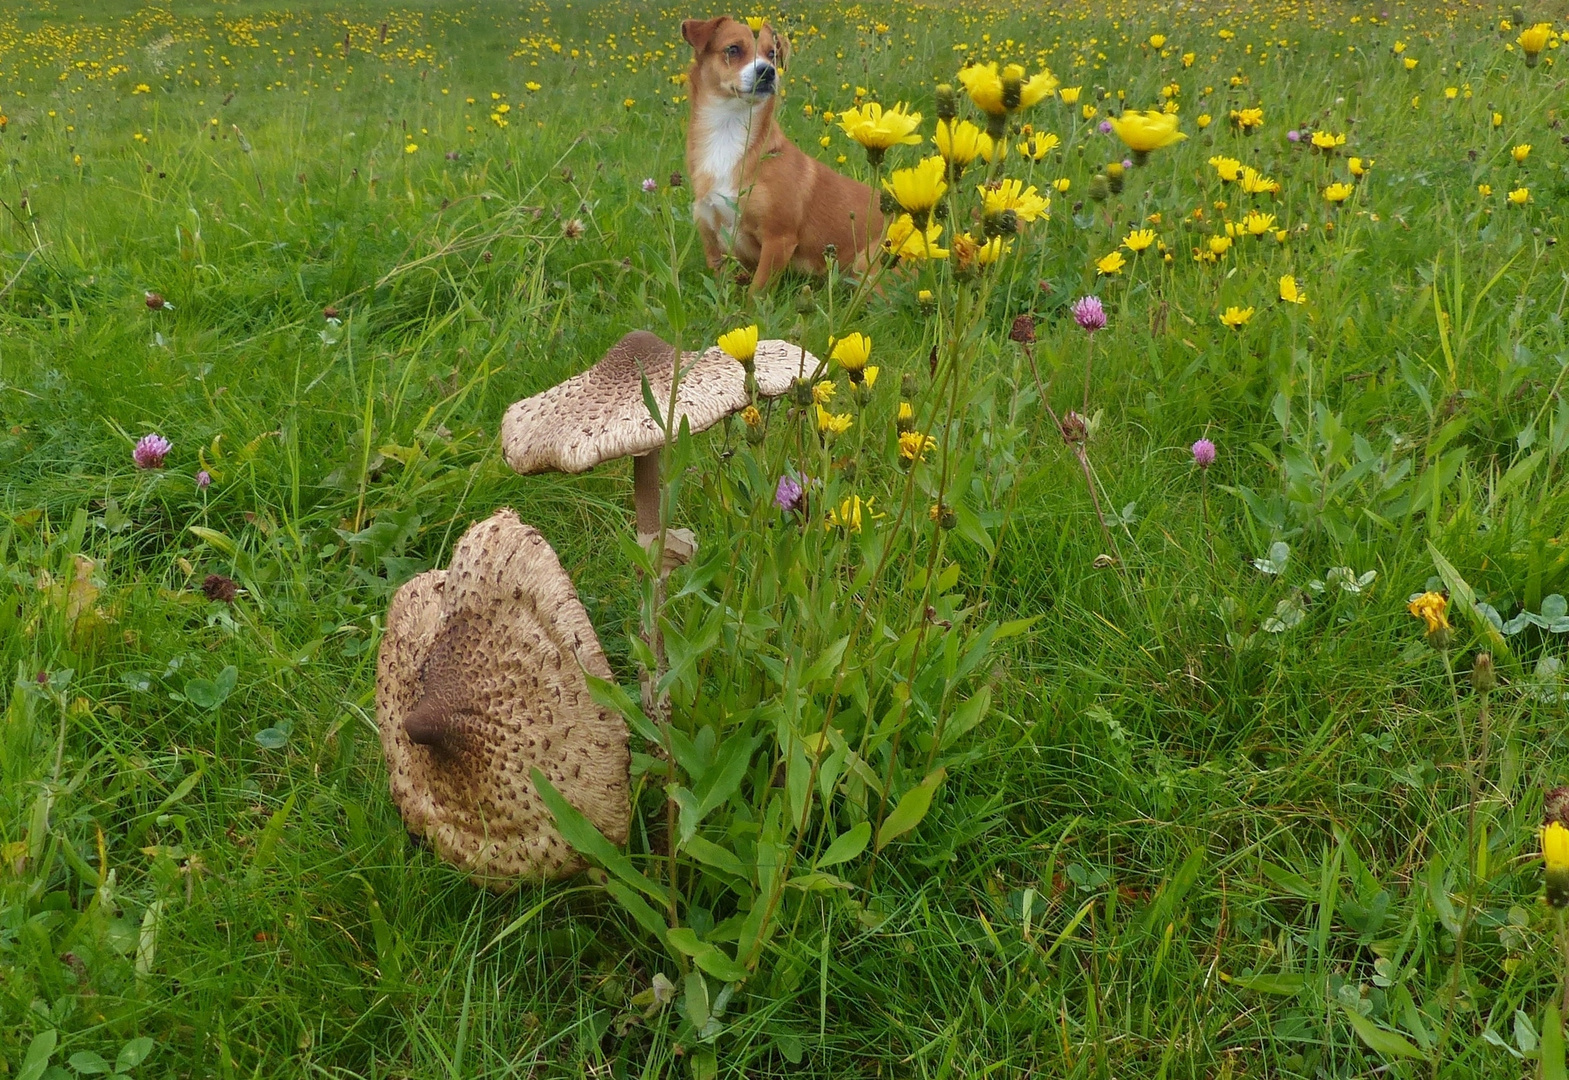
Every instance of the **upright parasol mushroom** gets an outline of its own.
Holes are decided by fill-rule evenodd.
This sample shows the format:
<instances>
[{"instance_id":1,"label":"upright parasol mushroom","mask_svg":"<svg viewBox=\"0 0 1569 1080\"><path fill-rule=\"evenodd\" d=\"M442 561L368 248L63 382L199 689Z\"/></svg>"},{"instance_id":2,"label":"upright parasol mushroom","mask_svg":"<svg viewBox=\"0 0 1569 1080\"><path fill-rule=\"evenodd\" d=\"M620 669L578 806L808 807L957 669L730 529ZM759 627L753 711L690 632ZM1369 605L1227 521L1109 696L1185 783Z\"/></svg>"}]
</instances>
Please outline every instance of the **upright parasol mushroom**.
<instances>
[{"instance_id":1,"label":"upright parasol mushroom","mask_svg":"<svg viewBox=\"0 0 1569 1080\"><path fill-rule=\"evenodd\" d=\"M429 839L438 853L490 887L508 887L521 878L556 878L577 872L584 864L555 829L552 817L532 787L531 770L535 767L614 844L625 842L630 821L628 732L622 719L594 704L583 672L607 679L612 675L591 624L565 571L542 535L506 509L470 528L456 546L449 570L423 573L400 588L391 604L378 662L377 720L395 802L411 832Z\"/></svg>"}]
</instances>

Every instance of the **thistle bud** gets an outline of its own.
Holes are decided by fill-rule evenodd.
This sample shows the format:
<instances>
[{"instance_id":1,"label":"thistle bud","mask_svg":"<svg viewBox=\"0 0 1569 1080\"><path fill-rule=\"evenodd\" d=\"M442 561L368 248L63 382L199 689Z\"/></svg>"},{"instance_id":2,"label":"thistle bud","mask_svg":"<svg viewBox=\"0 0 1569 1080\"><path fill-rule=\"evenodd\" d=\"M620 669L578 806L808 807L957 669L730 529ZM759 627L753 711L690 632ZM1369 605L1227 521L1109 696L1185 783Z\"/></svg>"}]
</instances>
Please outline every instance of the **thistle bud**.
<instances>
[{"instance_id":1,"label":"thistle bud","mask_svg":"<svg viewBox=\"0 0 1569 1080\"><path fill-rule=\"evenodd\" d=\"M1010 339L1021 344L1032 344L1036 341L1035 319L1032 313L1025 312L1017 316L1013 322L1010 332Z\"/></svg>"},{"instance_id":2,"label":"thistle bud","mask_svg":"<svg viewBox=\"0 0 1569 1080\"><path fill-rule=\"evenodd\" d=\"M1017 231L1017 214L1012 208L998 212L985 215L982 221L983 234L988 238L1014 235Z\"/></svg>"},{"instance_id":3,"label":"thistle bud","mask_svg":"<svg viewBox=\"0 0 1569 1080\"><path fill-rule=\"evenodd\" d=\"M899 205L894 195L885 188L880 194L879 199L879 208L882 214L886 216L894 216L899 210Z\"/></svg>"},{"instance_id":4,"label":"thistle bud","mask_svg":"<svg viewBox=\"0 0 1569 1080\"><path fill-rule=\"evenodd\" d=\"M792 399L795 404L804 408L814 404L813 387L809 380L802 378L797 378L792 381L791 388Z\"/></svg>"},{"instance_id":5,"label":"thistle bud","mask_svg":"<svg viewBox=\"0 0 1569 1080\"><path fill-rule=\"evenodd\" d=\"M1106 167L1105 174L1110 192L1119 196L1123 192L1125 183L1125 171L1123 165L1119 162L1111 162Z\"/></svg>"},{"instance_id":6,"label":"thistle bud","mask_svg":"<svg viewBox=\"0 0 1569 1080\"><path fill-rule=\"evenodd\" d=\"M936 111L938 119L943 122L952 123L957 115L957 98L953 85L944 83L939 85L936 89Z\"/></svg>"},{"instance_id":7,"label":"thistle bud","mask_svg":"<svg viewBox=\"0 0 1569 1080\"><path fill-rule=\"evenodd\" d=\"M810 285L802 285L797 292L795 300L795 309L798 315L809 315L814 311L816 306L814 293Z\"/></svg>"},{"instance_id":8,"label":"thistle bud","mask_svg":"<svg viewBox=\"0 0 1569 1080\"><path fill-rule=\"evenodd\" d=\"M916 376L913 372L907 371L903 375L901 381L901 390L902 396L908 399L912 399L917 396L919 391L918 380Z\"/></svg>"},{"instance_id":9,"label":"thistle bud","mask_svg":"<svg viewBox=\"0 0 1569 1080\"><path fill-rule=\"evenodd\" d=\"M1497 685L1497 679L1492 654L1487 652L1479 652L1476 656L1471 674L1471 680L1473 687L1478 693L1486 694L1492 691Z\"/></svg>"},{"instance_id":10,"label":"thistle bud","mask_svg":"<svg viewBox=\"0 0 1569 1080\"><path fill-rule=\"evenodd\" d=\"M1092 201L1103 202L1107 199L1110 193L1110 182L1108 176L1104 174L1095 174L1088 185L1088 193Z\"/></svg>"},{"instance_id":11,"label":"thistle bud","mask_svg":"<svg viewBox=\"0 0 1569 1080\"><path fill-rule=\"evenodd\" d=\"M939 502L932 505L929 512L932 521L942 530L951 530L957 526L957 514L949 507Z\"/></svg>"},{"instance_id":12,"label":"thistle bud","mask_svg":"<svg viewBox=\"0 0 1569 1080\"><path fill-rule=\"evenodd\" d=\"M1559 786L1548 791L1544 798L1544 825L1556 821L1569 827L1569 786Z\"/></svg>"},{"instance_id":13,"label":"thistle bud","mask_svg":"<svg viewBox=\"0 0 1569 1080\"><path fill-rule=\"evenodd\" d=\"M987 134L995 142L1002 140L1007 134L1007 113L995 113L987 115Z\"/></svg>"},{"instance_id":14,"label":"thistle bud","mask_svg":"<svg viewBox=\"0 0 1569 1080\"><path fill-rule=\"evenodd\" d=\"M1066 442L1074 444L1081 444L1087 441L1088 431L1086 423L1083 417L1075 411L1069 410L1063 417L1060 424L1061 434Z\"/></svg>"}]
</instances>

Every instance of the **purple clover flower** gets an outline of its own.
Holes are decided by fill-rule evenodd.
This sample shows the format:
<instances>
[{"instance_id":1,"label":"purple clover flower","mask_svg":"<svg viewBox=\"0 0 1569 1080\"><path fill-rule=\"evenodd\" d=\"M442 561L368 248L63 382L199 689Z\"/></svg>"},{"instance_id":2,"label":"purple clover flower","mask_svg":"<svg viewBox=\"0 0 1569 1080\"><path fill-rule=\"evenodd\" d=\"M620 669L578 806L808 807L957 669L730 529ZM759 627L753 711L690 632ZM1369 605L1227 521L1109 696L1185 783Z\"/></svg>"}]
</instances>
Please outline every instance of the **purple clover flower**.
<instances>
[{"instance_id":1,"label":"purple clover flower","mask_svg":"<svg viewBox=\"0 0 1569 1080\"><path fill-rule=\"evenodd\" d=\"M1112 126L1109 120L1102 120L1098 126L1099 131L1103 134L1109 134L1112 130Z\"/></svg>"},{"instance_id":2,"label":"purple clover flower","mask_svg":"<svg viewBox=\"0 0 1569 1080\"><path fill-rule=\"evenodd\" d=\"M644 178L641 185L642 189L645 193L654 193L657 189L657 184L653 177Z\"/></svg>"},{"instance_id":3,"label":"purple clover flower","mask_svg":"<svg viewBox=\"0 0 1569 1080\"><path fill-rule=\"evenodd\" d=\"M1132 170L1134 167L1134 163L1131 158L1125 158L1122 163L1124 170Z\"/></svg>"},{"instance_id":4,"label":"purple clover flower","mask_svg":"<svg viewBox=\"0 0 1569 1080\"><path fill-rule=\"evenodd\" d=\"M1081 298L1072 305L1070 309L1073 316L1078 325L1091 335L1107 326L1107 316L1098 296L1090 295Z\"/></svg>"},{"instance_id":5,"label":"purple clover flower","mask_svg":"<svg viewBox=\"0 0 1569 1080\"><path fill-rule=\"evenodd\" d=\"M133 460L137 468L147 470L162 468L166 457L172 448L172 444L159 434L151 433L144 436L138 441L133 450Z\"/></svg>"},{"instance_id":6,"label":"purple clover flower","mask_svg":"<svg viewBox=\"0 0 1569 1080\"><path fill-rule=\"evenodd\" d=\"M196 474L195 481L198 489L205 490L211 485L212 481L211 475L207 470L203 469Z\"/></svg>"},{"instance_id":7,"label":"purple clover flower","mask_svg":"<svg viewBox=\"0 0 1569 1080\"><path fill-rule=\"evenodd\" d=\"M1288 131L1286 136L1288 140L1294 143L1300 141L1301 137L1300 131L1294 129Z\"/></svg>"},{"instance_id":8,"label":"purple clover flower","mask_svg":"<svg viewBox=\"0 0 1569 1080\"><path fill-rule=\"evenodd\" d=\"M1201 469L1207 470L1215 461L1217 456L1217 449L1214 443L1206 438L1201 438L1192 445L1191 450L1194 462Z\"/></svg>"},{"instance_id":9,"label":"purple clover flower","mask_svg":"<svg viewBox=\"0 0 1569 1080\"><path fill-rule=\"evenodd\" d=\"M800 508L803 495L803 489L800 483L788 474L783 474L779 479L774 502L780 509L786 512Z\"/></svg>"}]
</instances>

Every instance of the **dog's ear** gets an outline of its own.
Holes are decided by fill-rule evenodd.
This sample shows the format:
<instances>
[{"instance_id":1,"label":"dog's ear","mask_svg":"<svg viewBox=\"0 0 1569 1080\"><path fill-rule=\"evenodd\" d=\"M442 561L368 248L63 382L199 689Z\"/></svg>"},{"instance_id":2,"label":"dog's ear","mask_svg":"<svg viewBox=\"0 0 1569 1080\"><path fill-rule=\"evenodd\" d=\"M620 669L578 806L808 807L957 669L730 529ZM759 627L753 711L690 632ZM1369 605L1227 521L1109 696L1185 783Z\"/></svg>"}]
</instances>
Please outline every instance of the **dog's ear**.
<instances>
[{"instance_id":1,"label":"dog's ear","mask_svg":"<svg viewBox=\"0 0 1569 1080\"><path fill-rule=\"evenodd\" d=\"M727 18L722 16L717 18L706 20L689 19L682 21L682 38L695 49L698 54L703 52L719 26Z\"/></svg>"},{"instance_id":2,"label":"dog's ear","mask_svg":"<svg viewBox=\"0 0 1569 1080\"><path fill-rule=\"evenodd\" d=\"M769 24L768 28L773 35L776 52L773 65L779 70L784 71L789 65L791 54L791 47L789 39Z\"/></svg>"}]
</instances>

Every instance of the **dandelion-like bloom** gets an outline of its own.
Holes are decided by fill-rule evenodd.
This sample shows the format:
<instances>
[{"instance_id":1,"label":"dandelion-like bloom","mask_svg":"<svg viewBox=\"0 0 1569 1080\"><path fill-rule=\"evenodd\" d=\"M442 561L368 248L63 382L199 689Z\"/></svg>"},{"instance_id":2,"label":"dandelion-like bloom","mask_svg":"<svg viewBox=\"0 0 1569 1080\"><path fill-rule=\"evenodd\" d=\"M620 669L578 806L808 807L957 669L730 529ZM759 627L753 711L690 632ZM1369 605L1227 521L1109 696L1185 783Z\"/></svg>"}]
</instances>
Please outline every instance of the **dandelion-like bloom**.
<instances>
[{"instance_id":1,"label":"dandelion-like bloom","mask_svg":"<svg viewBox=\"0 0 1569 1080\"><path fill-rule=\"evenodd\" d=\"M937 445L934 437L914 431L902 432L898 438L899 454L902 460L912 463L924 460L925 454Z\"/></svg>"},{"instance_id":2,"label":"dandelion-like bloom","mask_svg":"<svg viewBox=\"0 0 1569 1080\"><path fill-rule=\"evenodd\" d=\"M1403 60L1403 64L1406 71L1414 71L1418 65L1419 62L1416 58L1408 57Z\"/></svg>"},{"instance_id":3,"label":"dandelion-like bloom","mask_svg":"<svg viewBox=\"0 0 1569 1080\"><path fill-rule=\"evenodd\" d=\"M1531 144L1519 144L1512 148L1511 153L1513 160L1518 164L1522 164L1527 160L1532 148Z\"/></svg>"},{"instance_id":4,"label":"dandelion-like bloom","mask_svg":"<svg viewBox=\"0 0 1569 1080\"><path fill-rule=\"evenodd\" d=\"M1126 265L1126 261L1120 251L1115 250L1095 261L1098 276L1107 276L1120 274Z\"/></svg>"},{"instance_id":5,"label":"dandelion-like bloom","mask_svg":"<svg viewBox=\"0 0 1569 1080\"><path fill-rule=\"evenodd\" d=\"M166 457L172 448L171 442L157 433L149 433L141 438L135 445L133 452L133 462L138 469L149 470L162 468Z\"/></svg>"},{"instance_id":6,"label":"dandelion-like bloom","mask_svg":"<svg viewBox=\"0 0 1569 1080\"><path fill-rule=\"evenodd\" d=\"M717 343L719 348L743 364L749 364L754 360L758 339L758 327L754 324L747 327L735 329L719 336Z\"/></svg>"},{"instance_id":7,"label":"dandelion-like bloom","mask_svg":"<svg viewBox=\"0 0 1569 1080\"><path fill-rule=\"evenodd\" d=\"M911 217L925 221L948 188L945 178L947 170L944 159L938 155L924 159L914 167L895 170L888 179L883 181L883 186Z\"/></svg>"},{"instance_id":8,"label":"dandelion-like bloom","mask_svg":"<svg viewBox=\"0 0 1569 1080\"><path fill-rule=\"evenodd\" d=\"M902 214L889 225L887 235L883 242L883 251L902 260L947 259L950 250L937 246L943 232L943 226L932 222L923 229L917 228L910 214Z\"/></svg>"},{"instance_id":9,"label":"dandelion-like bloom","mask_svg":"<svg viewBox=\"0 0 1569 1080\"><path fill-rule=\"evenodd\" d=\"M1250 210L1244 219L1243 224L1248 234L1259 238L1272 231L1275 223L1275 215Z\"/></svg>"},{"instance_id":10,"label":"dandelion-like bloom","mask_svg":"<svg viewBox=\"0 0 1569 1080\"><path fill-rule=\"evenodd\" d=\"M1254 307L1240 308L1234 305L1228 307L1220 317L1220 321L1229 328L1239 330L1251 320L1255 312Z\"/></svg>"},{"instance_id":11,"label":"dandelion-like bloom","mask_svg":"<svg viewBox=\"0 0 1569 1080\"><path fill-rule=\"evenodd\" d=\"M782 474L779 479L774 499L775 505L780 509L787 512L796 509L801 506L804 493L802 485L788 474Z\"/></svg>"},{"instance_id":12,"label":"dandelion-like bloom","mask_svg":"<svg viewBox=\"0 0 1569 1080\"><path fill-rule=\"evenodd\" d=\"M1314 149L1325 154L1333 154L1340 146L1344 145L1347 137L1343 134L1335 134L1324 131L1315 131L1312 136L1311 142Z\"/></svg>"},{"instance_id":13,"label":"dandelion-like bloom","mask_svg":"<svg viewBox=\"0 0 1569 1080\"><path fill-rule=\"evenodd\" d=\"M1245 134L1250 133L1264 124L1264 112L1261 106L1237 110L1231 110L1229 116L1230 122Z\"/></svg>"},{"instance_id":14,"label":"dandelion-like bloom","mask_svg":"<svg viewBox=\"0 0 1569 1080\"><path fill-rule=\"evenodd\" d=\"M1519 187L1508 192L1508 199L1511 205L1524 207L1530 200L1530 192L1528 187Z\"/></svg>"},{"instance_id":15,"label":"dandelion-like bloom","mask_svg":"<svg viewBox=\"0 0 1569 1080\"><path fill-rule=\"evenodd\" d=\"M760 429L763 422L763 418L761 412L757 409L755 405L748 405L741 412L741 417L745 425L750 429Z\"/></svg>"},{"instance_id":16,"label":"dandelion-like bloom","mask_svg":"<svg viewBox=\"0 0 1569 1080\"><path fill-rule=\"evenodd\" d=\"M811 390L813 402L819 406L827 404L833 399L837 391L837 384L832 380L821 380L812 386Z\"/></svg>"},{"instance_id":17,"label":"dandelion-like bloom","mask_svg":"<svg viewBox=\"0 0 1569 1080\"><path fill-rule=\"evenodd\" d=\"M1140 163L1153 151L1168 147L1187 138L1186 134L1178 130L1178 115L1154 110L1128 110L1118 117L1109 117L1109 122L1119 138L1133 151L1135 162Z\"/></svg>"},{"instance_id":18,"label":"dandelion-like bloom","mask_svg":"<svg viewBox=\"0 0 1569 1080\"><path fill-rule=\"evenodd\" d=\"M1079 299L1071 306L1070 311L1076 323L1089 334L1093 334L1107 326L1107 315L1098 296L1088 295Z\"/></svg>"},{"instance_id":19,"label":"dandelion-like bloom","mask_svg":"<svg viewBox=\"0 0 1569 1080\"><path fill-rule=\"evenodd\" d=\"M831 353L831 358L856 381L858 376L862 375L871 351L871 339L860 332L854 332L834 343Z\"/></svg>"},{"instance_id":20,"label":"dandelion-like bloom","mask_svg":"<svg viewBox=\"0 0 1569 1080\"><path fill-rule=\"evenodd\" d=\"M1481 197L1485 199L1492 195L1492 190L1491 185L1484 183L1478 184L1478 192Z\"/></svg>"},{"instance_id":21,"label":"dandelion-like bloom","mask_svg":"<svg viewBox=\"0 0 1569 1080\"><path fill-rule=\"evenodd\" d=\"M198 471L195 477L195 481L196 485L199 490L205 490L210 487L212 480L211 474L207 470L203 469Z\"/></svg>"},{"instance_id":22,"label":"dandelion-like bloom","mask_svg":"<svg viewBox=\"0 0 1569 1080\"><path fill-rule=\"evenodd\" d=\"M1216 461L1217 451L1215 444L1207 438L1201 438L1192 445L1191 450L1194 463L1201 469L1207 470Z\"/></svg>"},{"instance_id":23,"label":"dandelion-like bloom","mask_svg":"<svg viewBox=\"0 0 1569 1080\"><path fill-rule=\"evenodd\" d=\"M982 267L994 264L1011 250L1011 241L1005 242L1001 235L985 240L978 239L967 232L956 236L953 242L955 257L960 270L965 270L978 266Z\"/></svg>"},{"instance_id":24,"label":"dandelion-like bloom","mask_svg":"<svg viewBox=\"0 0 1569 1080\"><path fill-rule=\"evenodd\" d=\"M1374 163L1372 159L1365 159L1353 156L1348 159L1347 164L1348 170L1354 178L1360 179L1366 176L1371 169Z\"/></svg>"},{"instance_id":25,"label":"dandelion-like bloom","mask_svg":"<svg viewBox=\"0 0 1569 1080\"><path fill-rule=\"evenodd\" d=\"M1058 97L1064 105L1072 106L1078 103L1082 88L1079 86L1062 88L1058 93Z\"/></svg>"},{"instance_id":26,"label":"dandelion-like bloom","mask_svg":"<svg viewBox=\"0 0 1569 1080\"><path fill-rule=\"evenodd\" d=\"M1232 237L1228 235L1217 235L1209 238L1208 247L1210 254L1217 258L1224 255L1232 246Z\"/></svg>"},{"instance_id":27,"label":"dandelion-like bloom","mask_svg":"<svg viewBox=\"0 0 1569 1080\"><path fill-rule=\"evenodd\" d=\"M1035 161L1040 161L1048 154L1059 147L1060 141L1057 135L1049 133L1032 133L1017 144L1018 151L1022 156Z\"/></svg>"},{"instance_id":28,"label":"dandelion-like bloom","mask_svg":"<svg viewBox=\"0 0 1569 1080\"><path fill-rule=\"evenodd\" d=\"M1327 186L1322 193L1327 201L1337 204L1344 202L1355 190L1352 184L1341 182L1335 182Z\"/></svg>"},{"instance_id":29,"label":"dandelion-like bloom","mask_svg":"<svg viewBox=\"0 0 1569 1080\"><path fill-rule=\"evenodd\" d=\"M854 420L852 414L833 414L818 404L817 409L818 428L821 433L831 436L841 435L848 431L853 425Z\"/></svg>"},{"instance_id":30,"label":"dandelion-like bloom","mask_svg":"<svg viewBox=\"0 0 1569 1080\"><path fill-rule=\"evenodd\" d=\"M1442 592L1428 591L1414 598L1407 604L1410 614L1424 621L1428 638L1437 647L1443 647L1451 627L1447 620L1447 611L1448 599Z\"/></svg>"},{"instance_id":31,"label":"dandelion-like bloom","mask_svg":"<svg viewBox=\"0 0 1569 1080\"><path fill-rule=\"evenodd\" d=\"M1559 908L1569 907L1569 830L1560 821L1554 820L1543 826L1541 839L1546 881L1546 900L1552 907Z\"/></svg>"},{"instance_id":32,"label":"dandelion-like bloom","mask_svg":"<svg viewBox=\"0 0 1569 1080\"><path fill-rule=\"evenodd\" d=\"M959 72L959 80L977 107L990 116L999 117L1018 109L1031 107L1052 93L1060 83L1049 71L1040 72L1026 80L1024 67L1017 64L1009 64L999 72L997 62L967 66Z\"/></svg>"},{"instance_id":33,"label":"dandelion-like bloom","mask_svg":"<svg viewBox=\"0 0 1569 1080\"><path fill-rule=\"evenodd\" d=\"M1125 237L1122 243L1128 250L1136 254L1143 251L1152 246L1156 238L1154 229L1134 229Z\"/></svg>"},{"instance_id":34,"label":"dandelion-like bloom","mask_svg":"<svg viewBox=\"0 0 1569 1080\"><path fill-rule=\"evenodd\" d=\"M1524 54L1527 66L1532 68L1537 64L1540 54L1548 43L1553 24L1546 22L1537 23L1523 31L1516 40Z\"/></svg>"},{"instance_id":35,"label":"dandelion-like bloom","mask_svg":"<svg viewBox=\"0 0 1569 1080\"><path fill-rule=\"evenodd\" d=\"M858 108L853 107L839 113L839 126L853 139L865 148L873 165L879 163L887 149L899 144L916 145L922 141L917 131L922 118L921 114L908 112L905 105L900 103L886 110L877 102L868 102Z\"/></svg>"},{"instance_id":36,"label":"dandelion-like bloom","mask_svg":"<svg viewBox=\"0 0 1569 1080\"><path fill-rule=\"evenodd\" d=\"M858 533L862 530L863 510L867 518L879 516L872 513L873 497L863 501L859 496L851 496L842 500L838 508L829 510L825 525L830 528L845 528L852 532Z\"/></svg>"},{"instance_id":37,"label":"dandelion-like bloom","mask_svg":"<svg viewBox=\"0 0 1569 1080\"><path fill-rule=\"evenodd\" d=\"M1024 188L1022 180L1004 179L992 187L981 186L976 189L983 200L983 215L995 215L1011 209L1019 222L1030 223L1045 215L1049 209L1050 201L1039 195L1034 185Z\"/></svg>"},{"instance_id":38,"label":"dandelion-like bloom","mask_svg":"<svg viewBox=\"0 0 1569 1080\"><path fill-rule=\"evenodd\" d=\"M1236 182L1241 174L1242 164L1238 159L1224 156L1215 156L1208 159L1208 164L1215 168L1219 179L1225 183Z\"/></svg>"},{"instance_id":39,"label":"dandelion-like bloom","mask_svg":"<svg viewBox=\"0 0 1569 1080\"><path fill-rule=\"evenodd\" d=\"M986 137L979 127L968 121L953 121L939 120L932 140L942 158L957 172L971 163L980 154L981 140Z\"/></svg>"},{"instance_id":40,"label":"dandelion-like bloom","mask_svg":"<svg viewBox=\"0 0 1569 1080\"><path fill-rule=\"evenodd\" d=\"M1294 304L1305 304L1307 299L1305 294L1299 287L1293 275L1282 275L1279 280L1279 296L1282 301Z\"/></svg>"}]
</instances>

